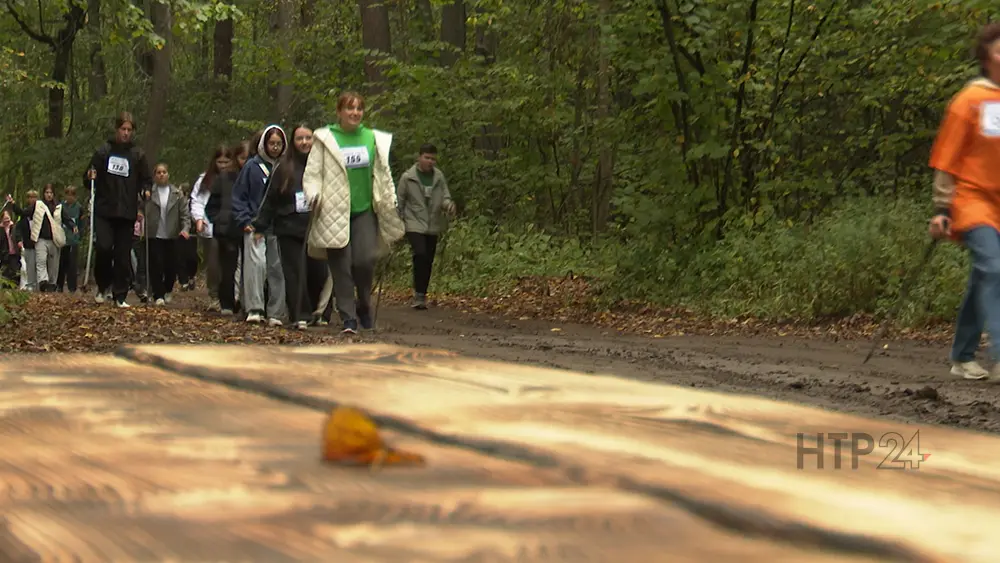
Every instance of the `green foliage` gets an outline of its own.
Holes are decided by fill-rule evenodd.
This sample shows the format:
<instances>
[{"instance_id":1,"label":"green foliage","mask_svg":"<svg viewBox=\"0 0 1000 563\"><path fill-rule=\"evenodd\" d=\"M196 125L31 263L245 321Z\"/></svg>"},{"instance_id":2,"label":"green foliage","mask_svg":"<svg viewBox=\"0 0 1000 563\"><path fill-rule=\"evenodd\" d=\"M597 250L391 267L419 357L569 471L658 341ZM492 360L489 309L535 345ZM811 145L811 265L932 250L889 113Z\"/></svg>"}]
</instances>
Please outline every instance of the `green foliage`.
<instances>
[{"instance_id":1,"label":"green foliage","mask_svg":"<svg viewBox=\"0 0 1000 563\"><path fill-rule=\"evenodd\" d=\"M275 33L279 2L171 0L172 35L158 38L142 2L103 0L100 27L84 29L75 39L70 77L64 85L52 83L53 48L29 36L9 14L0 17L0 82L6 94L0 104L0 185L17 196L46 182L78 183L91 152L111 133L110 121L123 108L137 116L139 141L143 141L152 85L141 54L168 42L171 55L169 94L158 158L170 164L174 182L192 181L203 169L215 144L249 138L257 127L276 120L279 84L292 86L285 126L304 120L315 128L333 121L336 97L348 88L367 95L367 123L394 133L392 161L396 177L414 161L418 145L432 141L464 219L453 225L440 266L439 289L486 294L525 275L587 275L599 280L604 305L626 298L689 306L720 315L812 318L886 310L922 246L929 188L928 152L947 100L977 71L968 54L973 36L995 8L984 0L959 2L788 0L618 0L609 3L575 1L469 0L463 52L447 67L442 17L446 0L388 2L392 50L381 60L385 83L376 88L367 75L358 4L308 1L293 2L293 30ZM909 323L952 314L964 283L965 257L950 245L935 259L934 274L921 280L905 313ZM232 79L214 75L215 23L234 19ZM46 3L39 17L29 2L13 2L37 30L41 16L51 35L72 4L64 0ZM42 138L48 118L48 86L66 92L65 136ZM106 65L107 95L97 100L88 88L98 47ZM602 159L612 171L610 186L603 182Z\"/></svg>"},{"instance_id":2,"label":"green foliage","mask_svg":"<svg viewBox=\"0 0 1000 563\"><path fill-rule=\"evenodd\" d=\"M926 248L926 205L883 199L863 202L849 201L810 227L774 225L762 231L747 228L733 233L712 247L683 250L658 247L655 237L633 241L626 247L606 242L590 246L530 229L518 233L477 219L458 222L441 242L431 291L486 296L511 288L519 279L532 276L555 277L573 274L597 280L597 303L612 307L623 300L686 308L711 316L726 318L750 316L762 319L808 322L865 313L882 315L895 305L905 280L913 274ZM957 245L944 244L916 281L897 321L910 326L951 318L962 299L969 259ZM398 248L391 283L397 287L409 287L411 273L407 248Z\"/></svg>"},{"instance_id":3,"label":"green foliage","mask_svg":"<svg viewBox=\"0 0 1000 563\"><path fill-rule=\"evenodd\" d=\"M0 327L6 324L14 317L16 307L24 303L28 299L29 293L16 289L7 279L0 279Z\"/></svg>"},{"instance_id":4,"label":"green foliage","mask_svg":"<svg viewBox=\"0 0 1000 563\"><path fill-rule=\"evenodd\" d=\"M910 202L881 199L860 201L850 200L811 226L772 225L761 231L735 231L713 247L684 255L661 254L657 260L644 251L619 265L619 282L610 284L616 292L661 303L679 304L715 315L810 321L866 313L884 313L895 304L904 281L913 273L928 243L925 230L929 207ZM961 299L968 267L965 255L955 245L944 245L918 279L901 314L902 323L920 323L952 316Z\"/></svg>"}]
</instances>

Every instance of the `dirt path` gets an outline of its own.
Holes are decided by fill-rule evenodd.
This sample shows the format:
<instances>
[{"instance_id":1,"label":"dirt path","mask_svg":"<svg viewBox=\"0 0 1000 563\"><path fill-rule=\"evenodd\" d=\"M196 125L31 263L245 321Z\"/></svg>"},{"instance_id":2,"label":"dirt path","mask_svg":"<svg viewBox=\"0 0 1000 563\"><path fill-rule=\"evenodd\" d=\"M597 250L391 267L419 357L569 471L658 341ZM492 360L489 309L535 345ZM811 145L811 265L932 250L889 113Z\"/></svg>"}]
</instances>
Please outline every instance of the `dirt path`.
<instances>
[{"instance_id":1,"label":"dirt path","mask_svg":"<svg viewBox=\"0 0 1000 563\"><path fill-rule=\"evenodd\" d=\"M380 312L378 333L361 335L358 340L445 349L480 358L529 363L590 373L602 372L630 378L769 397L780 400L810 404L844 412L908 421L955 426L990 432L1000 432L1000 384L967 381L948 376L947 347L895 342L865 365L861 364L870 342L754 337L750 338L690 336L657 338L626 335L593 327L465 313L444 307L417 312L401 305L387 304ZM83 339L93 338L93 351L106 351L124 343L221 342L276 344L335 343L342 340L335 328L314 328L303 334L285 329L250 326L204 311L206 296L199 292L178 293L175 302L163 310L139 306L126 312L93 303L89 295L34 295L28 309L39 303L55 306L62 316L49 320L22 320L4 329L3 352L81 350ZM47 335L76 330L55 341Z\"/></svg>"},{"instance_id":2,"label":"dirt path","mask_svg":"<svg viewBox=\"0 0 1000 563\"><path fill-rule=\"evenodd\" d=\"M948 348L895 341L865 365L861 364L871 342L834 342L777 338L679 337L655 339L599 330L591 327L516 320L437 309L420 312L393 306L383 314L381 340L397 344L444 348L482 358L531 363L592 373L599 372L658 382L765 396L779 400L811 404L839 411L910 421L954 426L1000 433L1000 384L967 381L948 376Z\"/></svg>"}]
</instances>

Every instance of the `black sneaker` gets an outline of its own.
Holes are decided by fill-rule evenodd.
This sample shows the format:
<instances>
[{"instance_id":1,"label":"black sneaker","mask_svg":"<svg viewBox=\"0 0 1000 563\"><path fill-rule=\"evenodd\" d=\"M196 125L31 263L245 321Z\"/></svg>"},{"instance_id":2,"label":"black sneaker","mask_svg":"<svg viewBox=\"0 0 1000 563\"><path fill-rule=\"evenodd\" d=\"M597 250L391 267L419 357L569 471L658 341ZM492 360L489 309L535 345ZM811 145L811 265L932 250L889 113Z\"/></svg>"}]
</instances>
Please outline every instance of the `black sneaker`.
<instances>
[{"instance_id":1,"label":"black sneaker","mask_svg":"<svg viewBox=\"0 0 1000 563\"><path fill-rule=\"evenodd\" d=\"M358 320L348 320L343 322L343 329L341 334L350 335L357 334L358 330Z\"/></svg>"}]
</instances>

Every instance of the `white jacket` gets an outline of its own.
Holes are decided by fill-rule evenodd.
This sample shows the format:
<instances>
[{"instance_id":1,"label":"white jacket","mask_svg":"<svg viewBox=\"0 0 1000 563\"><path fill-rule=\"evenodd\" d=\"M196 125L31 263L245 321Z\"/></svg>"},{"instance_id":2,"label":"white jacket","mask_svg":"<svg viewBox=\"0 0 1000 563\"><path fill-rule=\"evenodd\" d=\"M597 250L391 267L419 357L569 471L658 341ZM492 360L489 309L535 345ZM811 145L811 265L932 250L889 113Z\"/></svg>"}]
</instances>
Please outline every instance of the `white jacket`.
<instances>
[{"instance_id":1,"label":"white jacket","mask_svg":"<svg viewBox=\"0 0 1000 563\"><path fill-rule=\"evenodd\" d=\"M342 153L329 127L323 127L314 131L314 144L309 154L303 178L303 190L308 201L315 204L310 228L306 238L309 256L320 259L326 259L326 249L332 248L337 249L346 247L350 239L350 186ZM378 220L379 247L376 254L381 257L388 253L390 246L403 237L405 228L396 208L396 193L388 158L393 135L374 129L375 143L375 158L373 162L373 209Z\"/></svg>"},{"instance_id":2,"label":"white jacket","mask_svg":"<svg viewBox=\"0 0 1000 563\"><path fill-rule=\"evenodd\" d=\"M190 196L191 201L190 208L192 223L199 220L206 222L204 232L198 234L204 238L212 238L212 224L207 218L205 212L207 203L211 195L210 191L206 190L204 192L200 190L206 173L201 173L193 187Z\"/></svg>"}]
</instances>

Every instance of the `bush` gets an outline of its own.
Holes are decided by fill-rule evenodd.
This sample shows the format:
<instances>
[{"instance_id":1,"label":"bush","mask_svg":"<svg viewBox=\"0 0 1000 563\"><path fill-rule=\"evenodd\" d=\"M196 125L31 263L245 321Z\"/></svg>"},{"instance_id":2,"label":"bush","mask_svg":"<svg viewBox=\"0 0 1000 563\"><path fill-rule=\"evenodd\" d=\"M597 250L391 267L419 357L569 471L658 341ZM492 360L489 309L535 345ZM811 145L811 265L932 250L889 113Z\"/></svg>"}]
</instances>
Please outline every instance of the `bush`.
<instances>
[{"instance_id":1,"label":"bush","mask_svg":"<svg viewBox=\"0 0 1000 563\"><path fill-rule=\"evenodd\" d=\"M812 225L773 224L762 231L730 231L724 240L707 247L667 248L654 235L625 244L607 241L594 245L554 237L531 228L518 232L475 219L456 222L440 245L431 291L485 296L528 276L565 276L570 273L598 280L599 300L605 307L624 300L691 309L712 316L807 322L859 314L882 314L897 303L903 284L917 266L927 248L926 221L930 209L914 202L865 199L846 202ZM953 317L964 293L969 261L963 250L954 244L942 244L913 286L897 322L911 326ZM411 273L408 246L398 246L393 286L409 287Z\"/></svg>"},{"instance_id":2,"label":"bush","mask_svg":"<svg viewBox=\"0 0 1000 563\"><path fill-rule=\"evenodd\" d=\"M14 287L12 283L5 279L0 280L0 326L7 324L13 317L13 309L27 301L29 294Z\"/></svg>"}]
</instances>

